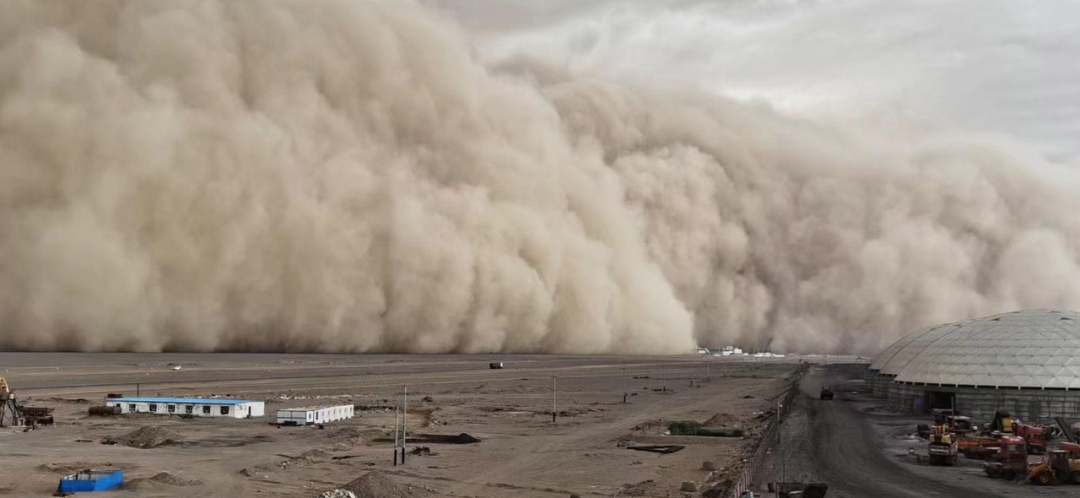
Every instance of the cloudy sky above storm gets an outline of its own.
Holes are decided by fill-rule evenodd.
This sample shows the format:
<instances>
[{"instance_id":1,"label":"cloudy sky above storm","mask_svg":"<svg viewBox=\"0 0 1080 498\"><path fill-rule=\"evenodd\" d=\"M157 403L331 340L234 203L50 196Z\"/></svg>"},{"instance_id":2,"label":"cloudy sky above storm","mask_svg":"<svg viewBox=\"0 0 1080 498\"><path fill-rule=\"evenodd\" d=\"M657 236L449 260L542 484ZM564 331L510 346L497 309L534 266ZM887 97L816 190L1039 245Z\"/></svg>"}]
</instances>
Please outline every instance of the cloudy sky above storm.
<instances>
[{"instance_id":1,"label":"cloudy sky above storm","mask_svg":"<svg viewBox=\"0 0 1080 498\"><path fill-rule=\"evenodd\" d=\"M895 2L879 0L556 0L540 2L524 0L426 0L449 11L477 37L480 53L493 59L525 53L587 73L596 73L646 84L693 88L745 100L762 99L789 113L816 118L877 121L902 126L936 127L944 130L1005 135L1030 146L1054 160L1075 163L1080 150L1080 63L1075 60L1080 48L1080 3L1064 1L927 1Z\"/></svg>"}]
</instances>

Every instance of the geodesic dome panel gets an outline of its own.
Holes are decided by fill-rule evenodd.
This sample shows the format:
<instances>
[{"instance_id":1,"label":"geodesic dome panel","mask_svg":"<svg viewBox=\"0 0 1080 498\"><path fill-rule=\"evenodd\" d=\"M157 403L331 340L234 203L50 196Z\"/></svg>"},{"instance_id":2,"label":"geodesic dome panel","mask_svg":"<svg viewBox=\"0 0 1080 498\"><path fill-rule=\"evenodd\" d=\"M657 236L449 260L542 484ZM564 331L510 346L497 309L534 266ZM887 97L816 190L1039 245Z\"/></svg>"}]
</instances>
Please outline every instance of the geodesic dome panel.
<instances>
[{"instance_id":1,"label":"geodesic dome panel","mask_svg":"<svg viewBox=\"0 0 1080 498\"><path fill-rule=\"evenodd\" d=\"M930 329L922 329L905 336L895 342L875 357L868 369L878 371L902 349L914 340Z\"/></svg>"},{"instance_id":2,"label":"geodesic dome panel","mask_svg":"<svg viewBox=\"0 0 1080 498\"><path fill-rule=\"evenodd\" d=\"M913 359L927 347L939 339L946 333L957 326L957 323L951 323L927 328L922 331L907 344L901 348L886 362L882 366L880 373L887 375L896 375L900 373L909 362Z\"/></svg>"},{"instance_id":3,"label":"geodesic dome panel","mask_svg":"<svg viewBox=\"0 0 1080 498\"><path fill-rule=\"evenodd\" d=\"M896 381L922 384L999 387L1080 389L1080 313L1054 310L1028 310L1003 314L963 322L947 327L908 361L897 374ZM888 362L896 361L903 352L908 351L916 339ZM921 338L925 339L934 333L928 333Z\"/></svg>"}]
</instances>

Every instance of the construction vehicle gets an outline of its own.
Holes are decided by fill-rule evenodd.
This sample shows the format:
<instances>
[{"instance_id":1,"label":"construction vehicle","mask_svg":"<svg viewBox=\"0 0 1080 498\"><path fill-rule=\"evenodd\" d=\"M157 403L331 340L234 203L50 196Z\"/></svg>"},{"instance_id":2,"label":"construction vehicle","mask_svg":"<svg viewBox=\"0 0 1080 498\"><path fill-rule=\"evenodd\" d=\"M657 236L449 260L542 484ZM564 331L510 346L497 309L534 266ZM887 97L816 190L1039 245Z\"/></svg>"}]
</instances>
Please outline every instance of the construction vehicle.
<instances>
[{"instance_id":1,"label":"construction vehicle","mask_svg":"<svg viewBox=\"0 0 1080 498\"><path fill-rule=\"evenodd\" d=\"M932 465L945 465L950 466L954 464L958 457L958 438L953 434L949 432L948 425L944 424L939 425L935 424L931 429L930 441L928 446L929 462Z\"/></svg>"},{"instance_id":2,"label":"construction vehicle","mask_svg":"<svg viewBox=\"0 0 1080 498\"><path fill-rule=\"evenodd\" d=\"M492 369L503 369L504 367L503 363L501 362L494 362L489 364L489 368Z\"/></svg>"},{"instance_id":3,"label":"construction vehicle","mask_svg":"<svg viewBox=\"0 0 1080 498\"><path fill-rule=\"evenodd\" d=\"M989 459L999 451L1002 438L1011 436L997 435L982 435L971 433L965 435L958 440L958 451L968 459L979 460L984 460Z\"/></svg>"},{"instance_id":4,"label":"construction vehicle","mask_svg":"<svg viewBox=\"0 0 1080 498\"><path fill-rule=\"evenodd\" d=\"M1042 461L1029 467L1027 479L1031 482L1041 485L1070 484L1080 484L1080 459L1069 459L1069 452L1062 450L1053 450L1048 452L1046 458Z\"/></svg>"},{"instance_id":5,"label":"construction vehicle","mask_svg":"<svg viewBox=\"0 0 1080 498\"><path fill-rule=\"evenodd\" d=\"M991 458L992 462L984 463L984 471L991 478L1003 478L1007 480L1012 480L1019 476L1026 476L1028 471L1028 460L1027 443L1023 438L1012 436L1004 436L998 442L997 452Z\"/></svg>"},{"instance_id":6,"label":"construction vehicle","mask_svg":"<svg viewBox=\"0 0 1080 498\"><path fill-rule=\"evenodd\" d=\"M1080 434L1077 434L1070 424L1062 417L1058 417L1054 419L1060 430L1061 434L1068 442L1080 444Z\"/></svg>"},{"instance_id":7,"label":"construction vehicle","mask_svg":"<svg viewBox=\"0 0 1080 498\"><path fill-rule=\"evenodd\" d=\"M1013 426L1015 434L1025 440L1027 445L1027 449L1030 454L1043 454L1046 452L1048 443L1053 430L1049 427L1029 425L1016 421Z\"/></svg>"},{"instance_id":8,"label":"construction vehicle","mask_svg":"<svg viewBox=\"0 0 1080 498\"><path fill-rule=\"evenodd\" d=\"M989 432L999 432L1003 434L1012 434L1014 431L1014 426L1018 421L1009 414L1005 412L997 411L989 425L985 428Z\"/></svg>"},{"instance_id":9,"label":"construction vehicle","mask_svg":"<svg viewBox=\"0 0 1080 498\"><path fill-rule=\"evenodd\" d=\"M828 386L822 386L820 393L820 400L832 400L834 397L834 393L832 388Z\"/></svg>"}]
</instances>

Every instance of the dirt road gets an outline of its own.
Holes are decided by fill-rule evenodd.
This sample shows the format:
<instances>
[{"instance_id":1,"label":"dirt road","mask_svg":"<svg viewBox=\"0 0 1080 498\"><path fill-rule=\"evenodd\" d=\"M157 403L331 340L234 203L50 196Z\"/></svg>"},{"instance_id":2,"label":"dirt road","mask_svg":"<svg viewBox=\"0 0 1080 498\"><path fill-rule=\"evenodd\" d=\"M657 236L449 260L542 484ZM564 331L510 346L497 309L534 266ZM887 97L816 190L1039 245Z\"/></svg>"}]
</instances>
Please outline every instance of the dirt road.
<instances>
[{"instance_id":1,"label":"dirt road","mask_svg":"<svg viewBox=\"0 0 1080 498\"><path fill-rule=\"evenodd\" d=\"M788 480L819 481L829 484L828 497L833 498L924 498L929 497L952 498L978 498L1044 496L1074 496L1078 490L1072 487L1042 488L990 479L982 475L981 464L961 459L957 467L933 467L915 462L904 456L907 447L912 446L922 450L925 442L912 443L893 439L899 426L914 428L915 421L888 413L866 413L866 408L881 401L848 390L838 389L836 399L832 401L820 401L819 394L822 385L838 386L851 376L839 368L815 367L804 378L801 384L802 396L797 399L783 428L780 448L765 465L766 473L758 480L762 483L781 479L782 472Z\"/></svg>"}]
</instances>

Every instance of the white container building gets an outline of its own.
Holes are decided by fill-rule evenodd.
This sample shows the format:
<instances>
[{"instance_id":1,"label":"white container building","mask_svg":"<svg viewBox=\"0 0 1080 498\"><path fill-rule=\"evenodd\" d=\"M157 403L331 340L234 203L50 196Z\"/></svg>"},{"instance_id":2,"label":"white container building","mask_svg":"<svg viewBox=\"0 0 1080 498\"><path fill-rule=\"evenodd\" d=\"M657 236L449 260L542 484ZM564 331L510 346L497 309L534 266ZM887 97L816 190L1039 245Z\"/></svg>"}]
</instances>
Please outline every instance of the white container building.
<instances>
[{"instance_id":1,"label":"white container building","mask_svg":"<svg viewBox=\"0 0 1080 498\"><path fill-rule=\"evenodd\" d=\"M231 399L199 398L137 397L131 398L111 398L106 400L106 406L120 406L122 414L135 413L147 413L165 415L174 415L204 417L220 417L243 418L260 417L264 416L265 406L263 401Z\"/></svg>"},{"instance_id":2,"label":"white container building","mask_svg":"<svg viewBox=\"0 0 1080 498\"><path fill-rule=\"evenodd\" d=\"M277 411L277 424L282 425L315 425L328 423L353 418L354 414L354 405L336 405L334 406L316 406L281 409Z\"/></svg>"}]
</instances>

